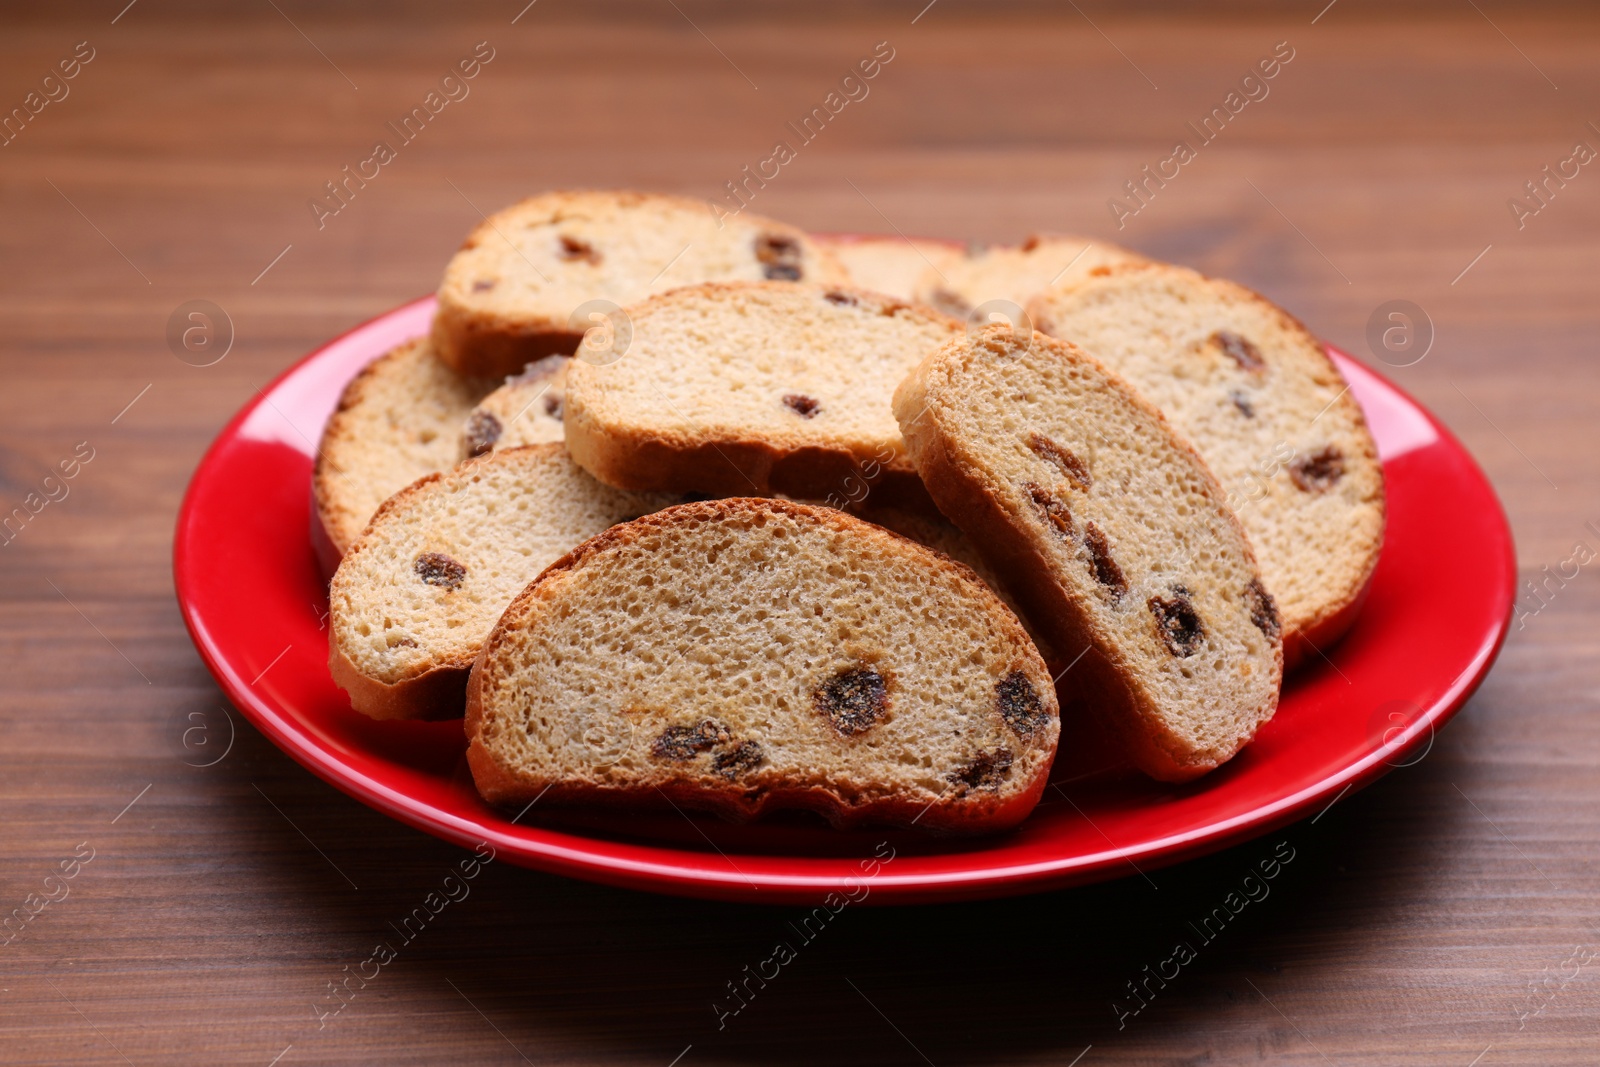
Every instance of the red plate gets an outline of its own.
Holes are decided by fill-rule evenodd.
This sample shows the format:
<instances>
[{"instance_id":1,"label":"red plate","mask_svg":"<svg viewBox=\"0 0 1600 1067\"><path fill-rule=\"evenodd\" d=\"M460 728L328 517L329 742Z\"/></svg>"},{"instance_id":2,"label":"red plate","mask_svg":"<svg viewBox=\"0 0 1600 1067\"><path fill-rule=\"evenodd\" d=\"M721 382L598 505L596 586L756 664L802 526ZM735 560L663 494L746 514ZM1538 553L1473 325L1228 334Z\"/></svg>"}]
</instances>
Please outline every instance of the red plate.
<instances>
[{"instance_id":1,"label":"red plate","mask_svg":"<svg viewBox=\"0 0 1600 1067\"><path fill-rule=\"evenodd\" d=\"M982 840L933 840L907 833L839 833L797 815L742 827L673 813L624 815L534 807L517 821L479 800L466 769L461 723L378 723L354 713L327 670L326 589L312 548L309 486L315 442L345 383L373 357L427 330L434 303L430 296L393 311L324 346L287 371L231 421L200 463L179 515L174 554L177 594L194 642L225 693L269 739L316 774L365 803L417 828L469 847L488 840L503 859L548 871L641 889L754 902L813 902L835 888L882 903L999 896L1118 877L1222 848L1324 808L1350 789L1417 759L1487 673L1508 628L1516 578L1512 540L1501 506L1487 480L1461 445L1417 403L1348 357L1333 352L1378 439L1388 485L1388 535L1367 603L1351 634L1289 680L1276 716L1243 753L1220 770L1184 787L1161 786L1130 772L1073 765L1078 746L1064 735L1053 788L1023 827Z\"/></svg>"}]
</instances>

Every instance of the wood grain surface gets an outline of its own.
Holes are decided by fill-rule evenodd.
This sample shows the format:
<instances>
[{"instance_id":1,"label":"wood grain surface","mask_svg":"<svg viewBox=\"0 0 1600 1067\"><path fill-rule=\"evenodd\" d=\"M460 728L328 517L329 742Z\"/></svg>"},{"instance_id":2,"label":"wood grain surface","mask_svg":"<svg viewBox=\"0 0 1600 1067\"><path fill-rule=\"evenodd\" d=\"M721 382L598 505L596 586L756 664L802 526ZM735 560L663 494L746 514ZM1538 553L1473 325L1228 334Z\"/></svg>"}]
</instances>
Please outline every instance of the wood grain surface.
<instances>
[{"instance_id":1,"label":"wood grain surface","mask_svg":"<svg viewBox=\"0 0 1600 1067\"><path fill-rule=\"evenodd\" d=\"M1481 0L1413 6L1316 0L1200 10L1188 5L1001 5L919 0L858 6L523 2L455 8L241 4L231 8L102 1L9 8L0 23L0 113L54 93L0 148L0 504L9 512L86 442L94 458L0 553L0 911L68 889L0 951L0 1062L21 1064L724 1063L1544 1065L1600 1063L1600 725L1600 591L1590 567L1528 606L1491 677L1427 757L1307 823L1197 862L1102 886L974 905L849 910L722 1028L711 1004L780 937L791 914L601 888L497 864L335 1017L327 991L466 854L377 814L316 780L244 725L228 757L202 769L181 760L181 730L223 700L187 638L172 592L170 543L181 492L209 440L265 382L324 339L430 289L481 210L551 186L635 186L713 198L884 40L895 52L869 89L758 194L755 209L811 228L1015 240L1036 229L1090 232L1263 289L1332 342L1374 363L1367 323L1385 301L1411 300L1431 319L1435 341L1419 364L1382 368L1451 425L1502 493L1526 579L1599 542L1595 345L1600 332L1600 165L1584 165L1520 221L1506 203L1583 143L1600 149L1600 22L1591 10ZM1111 1004L1281 841L1297 856L1270 891L1121 1028ZM1281 42L1295 54L1269 86L1119 231L1107 204ZM321 228L308 204L485 40L494 56L455 100ZM174 308L200 298L221 306L236 329L227 358L203 368L175 357L166 332ZM86 40L93 56L70 81L44 82Z\"/></svg>"}]
</instances>

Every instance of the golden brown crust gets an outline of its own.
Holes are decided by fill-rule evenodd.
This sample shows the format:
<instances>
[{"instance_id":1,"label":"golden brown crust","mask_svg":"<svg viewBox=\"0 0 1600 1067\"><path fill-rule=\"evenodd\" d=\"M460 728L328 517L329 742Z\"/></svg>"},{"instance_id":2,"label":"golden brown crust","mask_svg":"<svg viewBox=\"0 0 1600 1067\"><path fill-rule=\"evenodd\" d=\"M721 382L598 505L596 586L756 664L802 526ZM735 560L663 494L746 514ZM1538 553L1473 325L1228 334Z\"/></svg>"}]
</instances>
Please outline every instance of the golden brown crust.
<instances>
[{"instance_id":1,"label":"golden brown crust","mask_svg":"<svg viewBox=\"0 0 1600 1067\"><path fill-rule=\"evenodd\" d=\"M1096 632L1084 607L1061 585L1045 578L1052 566L1029 531L1018 527L968 449L929 419L916 417L930 406L929 376L943 370L938 352L919 365L896 391L895 408L929 494L948 518L973 539L1048 642L1072 665L1056 682L1064 707L1074 704L1085 709L1119 742L1136 766L1159 781L1184 782L1203 775L1231 757L1249 738L1243 738L1226 754L1197 753L1177 738L1163 721L1150 695L1143 691L1121 651ZM1095 369L1108 387L1118 389L1133 407L1157 425L1170 430L1162 413L1125 385L1093 357L1074 346L1036 331L1031 344L1064 359L1063 348ZM1189 458L1208 483L1213 500L1222 501L1224 492L1201 458L1183 439L1169 432L1170 444ZM1219 513L1233 528L1245 553L1255 560L1236 515L1219 505ZM1279 651L1273 667L1281 677L1282 657Z\"/></svg>"},{"instance_id":2,"label":"golden brown crust","mask_svg":"<svg viewBox=\"0 0 1600 1067\"><path fill-rule=\"evenodd\" d=\"M564 323L528 323L480 309L463 308L441 297L431 329L431 339L439 359L458 371L497 377L513 375L528 363L554 354L570 356L582 341L584 334L566 329Z\"/></svg>"},{"instance_id":3,"label":"golden brown crust","mask_svg":"<svg viewBox=\"0 0 1600 1067\"><path fill-rule=\"evenodd\" d=\"M621 489L657 489L723 495L778 493L798 498L827 499L862 478L863 469L877 469L867 488L882 503L933 512L914 465L898 440L891 443L892 453L885 462L879 453L853 451L846 443L779 444L757 435L742 437L693 435L646 425L602 424L585 402L581 389L569 379L569 399L566 411L566 442L573 459L598 479ZM694 295L793 290L794 283L736 283L710 282L651 297L629 308L637 329L654 311ZM847 294L885 313L947 328L951 337L960 332L960 323L935 309L871 291L847 286L829 286L827 291Z\"/></svg>"},{"instance_id":4,"label":"golden brown crust","mask_svg":"<svg viewBox=\"0 0 1600 1067\"><path fill-rule=\"evenodd\" d=\"M315 513L313 539L320 563L330 575L340 559L363 534L373 516L362 513L370 506L359 498L380 479L363 461L359 450L399 446L395 439L372 440L373 426L362 426L362 409L382 403L384 390L379 381L395 374L394 382L401 381L409 361L423 360L415 369L457 380L459 387L482 398L494 387L490 380L459 378L435 360L426 338L417 338L399 345L368 363L346 384L319 440L312 478L312 495ZM460 431L457 426L444 424L434 428L454 438ZM336 455L351 466L351 470L340 470ZM441 468L453 465L454 456L439 463ZM419 427L412 426L406 432L414 435ZM395 432L391 412L390 434Z\"/></svg>"},{"instance_id":5,"label":"golden brown crust","mask_svg":"<svg viewBox=\"0 0 1600 1067\"><path fill-rule=\"evenodd\" d=\"M435 666L393 684L385 683L368 677L345 656L330 632L329 669L335 683L348 694L353 709L371 718L381 720L440 720L454 718L460 714L469 675L471 663Z\"/></svg>"},{"instance_id":6,"label":"golden brown crust","mask_svg":"<svg viewBox=\"0 0 1600 1067\"><path fill-rule=\"evenodd\" d=\"M874 458L817 447L785 448L759 438L704 440L654 429L597 427L584 409L568 408L568 448L575 461L604 483L621 489L695 492L715 496L777 494L806 499L826 499L860 477L861 466ZM928 510L929 505L920 480L908 457L898 453L872 482L869 490L886 505L891 503Z\"/></svg>"},{"instance_id":7,"label":"golden brown crust","mask_svg":"<svg viewBox=\"0 0 1600 1067\"><path fill-rule=\"evenodd\" d=\"M438 293L438 304L431 337L440 359L459 373L475 376L504 376L517 373L527 362L553 354L571 355L583 340L584 330L574 330L567 318L530 308L512 316L461 302L450 286L450 266ZM712 214L706 202L684 197L631 190L556 190L529 197L495 213L473 228L460 246L458 256L492 240L505 240L499 224L521 212L547 210L558 217L563 206L603 199L628 208L668 207L688 212ZM763 216L742 215L739 224L799 241L821 269L820 283L844 282L850 276L836 258L801 229Z\"/></svg>"},{"instance_id":8,"label":"golden brown crust","mask_svg":"<svg viewBox=\"0 0 1600 1067\"><path fill-rule=\"evenodd\" d=\"M629 807L661 806L668 800L683 807L709 811L733 821L747 821L779 808L801 808L816 812L838 828L863 824L912 826L929 831L960 833L993 832L1017 825L1033 810L1048 782L1050 759L1040 760L1036 773L1023 787L1004 796L977 791L932 803L904 796L846 797L822 784L787 783L755 792L714 778L672 781L663 785L611 785L550 781L516 774L501 763L484 739L488 722L485 692L497 683L492 672L502 644L516 640L544 604L559 597L563 580L615 549L674 528L689 528L726 516L779 513L809 519L858 536L885 539L927 555L930 566L959 577L999 621L1008 641L1033 654L1027 665L1037 674L1050 677L1019 620L970 568L911 539L832 509L765 498L732 498L679 505L611 528L592 538L543 571L507 608L473 665L467 691L465 727L468 741L467 759L480 794L492 804L510 805L542 796L544 803L579 803ZM1048 687L1042 693L1053 731L1048 743L1053 751L1059 726L1059 710Z\"/></svg>"},{"instance_id":9,"label":"golden brown crust","mask_svg":"<svg viewBox=\"0 0 1600 1067\"><path fill-rule=\"evenodd\" d=\"M459 714L471 661L439 664L421 664L393 683L368 677L350 660L339 646L336 627L329 625L329 669L336 684L348 694L353 709L372 718L382 720L435 720L452 718ZM389 514L406 507L420 495L425 488L442 480L445 473L437 472L423 477L386 500L368 522L362 537L349 547L341 560L355 558L368 543L365 534Z\"/></svg>"},{"instance_id":10,"label":"golden brown crust","mask_svg":"<svg viewBox=\"0 0 1600 1067\"><path fill-rule=\"evenodd\" d=\"M336 480L343 475L334 468L325 444L344 432L344 413L362 403L373 379L384 371L388 365L407 357L410 349L420 342L413 341L397 347L366 364L344 387L339 402L324 428L313 470L313 498L317 515L327 536L340 554L347 550L359 534L350 528L350 524L340 521Z\"/></svg>"},{"instance_id":11,"label":"golden brown crust","mask_svg":"<svg viewBox=\"0 0 1600 1067\"><path fill-rule=\"evenodd\" d=\"M309 510L309 535L320 574L325 583L331 579L343 557L343 549L335 540L318 498L318 488L314 476L311 492L311 506Z\"/></svg>"},{"instance_id":12,"label":"golden brown crust","mask_svg":"<svg viewBox=\"0 0 1600 1067\"><path fill-rule=\"evenodd\" d=\"M1342 442L1359 453L1354 457L1378 473L1374 503L1380 515L1376 536L1354 538L1347 542L1348 553L1360 557L1349 582L1342 588L1332 589L1308 618L1284 620L1283 647L1285 673L1321 658L1319 651L1340 639L1353 625L1367 597L1381 551L1386 521L1386 488L1376 444L1361 408L1347 387L1328 406L1339 411L1354 427L1353 439ZM1196 276L1203 282L1234 293L1266 310L1285 332L1297 336L1305 355L1314 361L1333 380L1346 381L1324 346L1300 319L1259 292L1237 282L1165 263L1147 262L1097 267L1090 273L1100 278L1141 273L1179 273ZM1026 310L1038 331L1055 336L1057 326L1051 320L1050 303L1053 291L1043 292L1030 301Z\"/></svg>"},{"instance_id":13,"label":"golden brown crust","mask_svg":"<svg viewBox=\"0 0 1600 1067\"><path fill-rule=\"evenodd\" d=\"M1375 537L1355 540L1350 545L1351 551L1361 553L1361 563L1356 576L1341 596L1330 597L1326 608L1299 625L1287 629L1284 636L1285 672L1322 657L1319 651L1338 641L1352 627L1367 599L1383 545L1387 520L1387 488L1375 442L1362 410L1348 390L1334 402L1347 411L1360 432L1355 443L1361 450L1362 456L1379 474L1374 503L1379 510L1380 524ZM1332 373L1343 378L1322 344L1312 338L1317 350L1327 361ZM1304 332L1305 327L1285 311L1284 316Z\"/></svg>"},{"instance_id":14,"label":"golden brown crust","mask_svg":"<svg viewBox=\"0 0 1600 1067\"><path fill-rule=\"evenodd\" d=\"M373 516L364 533L340 562L347 569L336 574L330 588L329 663L335 682L348 692L353 709L377 719L438 719L458 717L462 712L467 675L476 656L476 646L425 644L426 655L404 666L366 661L365 671L350 654L356 640L348 623L360 613L351 598L369 607L383 594L384 560L396 544L392 533L403 534L421 518L426 525L435 505L490 468L529 486L556 461L597 493L612 496L570 465L559 442L510 447L443 472L428 474L387 499ZM458 554L450 542L434 542L451 557ZM501 587L501 593L508 602L516 589ZM377 552L377 561L369 565L364 555ZM488 629L491 620L480 622L479 636ZM470 640L471 629L454 631ZM523 557L517 557L526 567L537 565ZM369 583L377 581L377 593Z\"/></svg>"},{"instance_id":15,"label":"golden brown crust","mask_svg":"<svg viewBox=\"0 0 1600 1067\"><path fill-rule=\"evenodd\" d=\"M466 756L480 795L491 805L517 807L537 795L543 805L567 805L635 810L678 809L702 811L736 824L754 821L779 810L804 810L814 812L836 829L847 830L864 826L910 828L937 834L993 834L1014 828L1032 813L1048 784L1047 776L1039 776L1024 790L998 800L983 796L988 803L980 808L975 802L942 805L889 796L858 803L822 786L791 786L765 789L758 803L745 803L738 791L714 792L690 782L670 782L657 787L600 787L576 783L555 783L530 793L521 782L494 768L485 768L488 757L470 747Z\"/></svg>"},{"instance_id":16,"label":"golden brown crust","mask_svg":"<svg viewBox=\"0 0 1600 1067\"><path fill-rule=\"evenodd\" d=\"M983 546L987 559L1035 624L1069 664L1055 681L1062 708L1081 708L1119 741L1134 763L1151 776L1163 781L1185 781L1214 768L1215 762L1199 763L1173 755L1176 743L1160 741L1168 732L1150 709L1148 699L1140 700L1130 685L1120 651L1095 637L1080 606L1057 583L1039 580L1051 567L1032 539L1016 529L993 493L982 488L981 475L950 454L951 442L941 435L931 438L925 451L919 454L923 480L936 504L977 544ZM923 395L914 374L902 388L906 396L920 401Z\"/></svg>"}]
</instances>

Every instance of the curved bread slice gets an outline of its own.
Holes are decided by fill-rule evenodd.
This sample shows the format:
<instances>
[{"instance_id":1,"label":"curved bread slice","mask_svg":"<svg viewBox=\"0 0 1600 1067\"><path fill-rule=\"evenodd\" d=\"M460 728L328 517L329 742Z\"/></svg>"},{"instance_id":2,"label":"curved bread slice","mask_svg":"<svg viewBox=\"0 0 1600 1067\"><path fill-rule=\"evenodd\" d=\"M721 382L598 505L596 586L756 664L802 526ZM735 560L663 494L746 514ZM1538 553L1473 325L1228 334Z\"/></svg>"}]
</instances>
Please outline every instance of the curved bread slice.
<instances>
[{"instance_id":1,"label":"curved bread slice","mask_svg":"<svg viewBox=\"0 0 1600 1067\"><path fill-rule=\"evenodd\" d=\"M911 300L917 283L925 272L939 272L962 256L961 246L953 242L929 240L910 240L896 236L836 236L814 235L814 240L833 254L846 270L854 286Z\"/></svg>"},{"instance_id":2,"label":"curved bread slice","mask_svg":"<svg viewBox=\"0 0 1600 1067\"><path fill-rule=\"evenodd\" d=\"M482 399L465 418L462 429L460 458L469 459L494 451L527 445L559 442L564 439L563 416L566 372L570 357L549 356L529 364L521 374L506 378L505 384Z\"/></svg>"},{"instance_id":3,"label":"curved bread slice","mask_svg":"<svg viewBox=\"0 0 1600 1067\"><path fill-rule=\"evenodd\" d=\"M678 506L607 531L546 571L513 602L491 634L472 673L467 717L468 759L481 794L495 804L558 800L692 806L741 820L784 806L813 809L840 827L865 822L973 832L1008 828L1029 814L1045 786L1060 728L1049 673L1012 613L966 568L920 545L837 511L768 499L726 499Z\"/></svg>"},{"instance_id":4,"label":"curved bread slice","mask_svg":"<svg viewBox=\"0 0 1600 1067\"><path fill-rule=\"evenodd\" d=\"M1276 709L1282 665L1278 619L1242 530L1202 461L1154 409L1080 349L1035 332L1029 340L1002 324L948 345L918 367L896 393L895 408L912 454L934 500L989 556L1033 621L1064 657L1081 656L1061 683L1121 737L1135 763L1154 777L1177 782L1197 776L1229 759Z\"/></svg>"},{"instance_id":5,"label":"curved bread slice","mask_svg":"<svg viewBox=\"0 0 1600 1067\"><path fill-rule=\"evenodd\" d=\"M1384 482L1377 451L1360 409L1321 344L1294 318L1259 295L1236 284L1175 266L1111 268L1037 298L1030 308L1039 329L1079 345L1133 385L1191 441L1219 479L1255 550L1265 585L1274 595L1283 619L1286 664L1293 665L1308 651L1338 637L1354 619L1377 562L1384 529Z\"/></svg>"},{"instance_id":6,"label":"curved bread slice","mask_svg":"<svg viewBox=\"0 0 1600 1067\"><path fill-rule=\"evenodd\" d=\"M914 289L913 298L964 320L977 308L990 301L1005 301L1022 310L1032 297L1051 286L1087 275L1093 268L1121 263L1146 262L1144 257L1112 244L1084 237L1034 235L1019 246L994 246L974 249L965 256L922 273Z\"/></svg>"},{"instance_id":7,"label":"curved bread slice","mask_svg":"<svg viewBox=\"0 0 1600 1067\"><path fill-rule=\"evenodd\" d=\"M495 213L474 229L447 267L440 287L433 336L441 359L464 374L507 375L542 355L571 353L594 322L579 310L596 299L619 307L682 285L711 280L770 280L839 283L848 279L842 267L800 229L745 212L719 221L705 202L678 197L622 191L547 192Z\"/></svg>"},{"instance_id":8,"label":"curved bread slice","mask_svg":"<svg viewBox=\"0 0 1600 1067\"><path fill-rule=\"evenodd\" d=\"M858 504L867 492L883 503L922 493L889 404L895 386L925 355L962 331L962 325L934 311L863 290L763 283L713 283L676 290L630 308L632 340L622 357L604 365L590 363L587 343L569 369L565 416L567 445L575 460L607 484L636 489L672 489L724 496L777 494Z\"/></svg>"},{"instance_id":9,"label":"curved bread slice","mask_svg":"<svg viewBox=\"0 0 1600 1067\"><path fill-rule=\"evenodd\" d=\"M321 525L337 555L346 552L360 536L375 511L388 497L426 475L453 466L458 459L462 424L474 405L494 388L494 380L462 378L438 360L425 340L414 340L369 363L345 388L338 406L323 430L313 477L313 492Z\"/></svg>"},{"instance_id":10,"label":"curved bread slice","mask_svg":"<svg viewBox=\"0 0 1600 1067\"><path fill-rule=\"evenodd\" d=\"M339 566L330 586L330 670L356 710L378 719L453 717L462 714L467 672L496 619L527 582L578 544L614 524L677 502L678 497L624 492L601 485L573 464L558 443L505 450L421 480L389 499Z\"/></svg>"}]
</instances>

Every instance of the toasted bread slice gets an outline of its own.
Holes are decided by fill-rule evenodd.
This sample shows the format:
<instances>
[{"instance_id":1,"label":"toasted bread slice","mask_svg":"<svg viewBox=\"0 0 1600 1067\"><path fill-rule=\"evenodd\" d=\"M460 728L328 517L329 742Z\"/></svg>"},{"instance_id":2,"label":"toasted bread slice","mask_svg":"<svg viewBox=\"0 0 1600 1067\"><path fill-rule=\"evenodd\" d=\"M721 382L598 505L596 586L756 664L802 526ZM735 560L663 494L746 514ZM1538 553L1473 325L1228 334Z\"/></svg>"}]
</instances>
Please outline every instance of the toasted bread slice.
<instances>
[{"instance_id":1,"label":"toasted bread slice","mask_svg":"<svg viewBox=\"0 0 1600 1067\"><path fill-rule=\"evenodd\" d=\"M546 192L491 215L475 228L447 267L440 287L433 336L441 360L465 375L512 375L529 362L550 354L571 354L595 321L589 317L682 285L712 280L761 280L842 283L849 277L833 257L797 228L748 213L719 220L706 203L679 197L622 191Z\"/></svg>"},{"instance_id":2,"label":"toasted bread slice","mask_svg":"<svg viewBox=\"0 0 1600 1067\"><path fill-rule=\"evenodd\" d=\"M468 671L485 638L505 607L539 572L591 536L614 524L680 501L680 497L619 491L598 483L572 463L559 443L508 449L424 478L384 502L364 535L343 558L330 586L330 670L356 710L378 719L436 719L462 715Z\"/></svg>"},{"instance_id":3,"label":"toasted bread slice","mask_svg":"<svg viewBox=\"0 0 1600 1067\"><path fill-rule=\"evenodd\" d=\"M630 308L632 342L620 359L606 353L591 363L587 341L568 371L565 417L567 447L576 461L602 481L624 488L694 491L716 496L785 494L794 497L859 504L868 492L883 503L922 491L889 405L895 385L922 357L962 331L962 324L928 309L862 290L769 283L712 283L679 289Z\"/></svg>"},{"instance_id":4,"label":"toasted bread slice","mask_svg":"<svg viewBox=\"0 0 1600 1067\"><path fill-rule=\"evenodd\" d=\"M921 240L884 236L844 236L814 235L815 240L834 255L847 271L853 286L910 300L914 299L916 286L923 274L933 270L936 274L963 255L961 245L947 241Z\"/></svg>"},{"instance_id":5,"label":"toasted bread slice","mask_svg":"<svg viewBox=\"0 0 1600 1067\"><path fill-rule=\"evenodd\" d=\"M506 379L505 384L482 399L467 416L463 423L460 458L469 459L497 450L564 440L563 416L566 372L570 357L549 356L530 364L519 374Z\"/></svg>"},{"instance_id":6,"label":"toasted bread slice","mask_svg":"<svg viewBox=\"0 0 1600 1067\"><path fill-rule=\"evenodd\" d=\"M1011 611L966 568L905 538L832 509L748 497L686 504L615 527L548 569L506 609L473 669L467 715L468 761L481 794L495 804L546 801L677 804L744 820L776 808L811 808L839 827L872 822L969 833L1003 829L1026 817L1045 786L1060 727L1047 669Z\"/></svg>"},{"instance_id":7,"label":"toasted bread slice","mask_svg":"<svg viewBox=\"0 0 1600 1067\"><path fill-rule=\"evenodd\" d=\"M1021 311L1036 294L1051 286L1087 275L1093 268L1117 263L1146 262L1144 257L1115 245L1085 237L1058 235L1034 235L1018 246L999 245L969 249L968 255L923 272L914 287L913 298L963 320L988 303L1001 302Z\"/></svg>"},{"instance_id":8,"label":"toasted bread slice","mask_svg":"<svg viewBox=\"0 0 1600 1067\"><path fill-rule=\"evenodd\" d=\"M1147 265L1106 268L1036 299L1030 307L1037 329L1076 343L1130 383L1192 443L1218 477L1255 550L1265 585L1275 598L1283 620L1286 665L1292 666L1341 634L1353 621L1376 565L1384 530L1384 480L1377 451L1360 409L1321 343L1289 314L1245 287L1179 267Z\"/></svg>"},{"instance_id":9,"label":"toasted bread slice","mask_svg":"<svg viewBox=\"0 0 1600 1067\"><path fill-rule=\"evenodd\" d=\"M498 384L493 380L464 378L436 359L427 341L414 339L369 363L344 389L339 405L324 428L314 469L313 490L320 524L337 555L346 552L358 539L375 511L388 497L426 475L453 466L458 459L463 422L474 406Z\"/></svg>"},{"instance_id":10,"label":"toasted bread slice","mask_svg":"<svg viewBox=\"0 0 1600 1067\"><path fill-rule=\"evenodd\" d=\"M1279 623L1246 538L1209 469L1154 408L1090 357L1065 342L999 324L952 343L922 362L896 392L895 410L916 464L935 502L986 553L1039 629L1063 656L1077 658L1061 682L1086 710L1103 715L1137 765L1159 780L1184 781L1214 768L1235 754L1276 709L1283 663Z\"/></svg>"}]
</instances>

